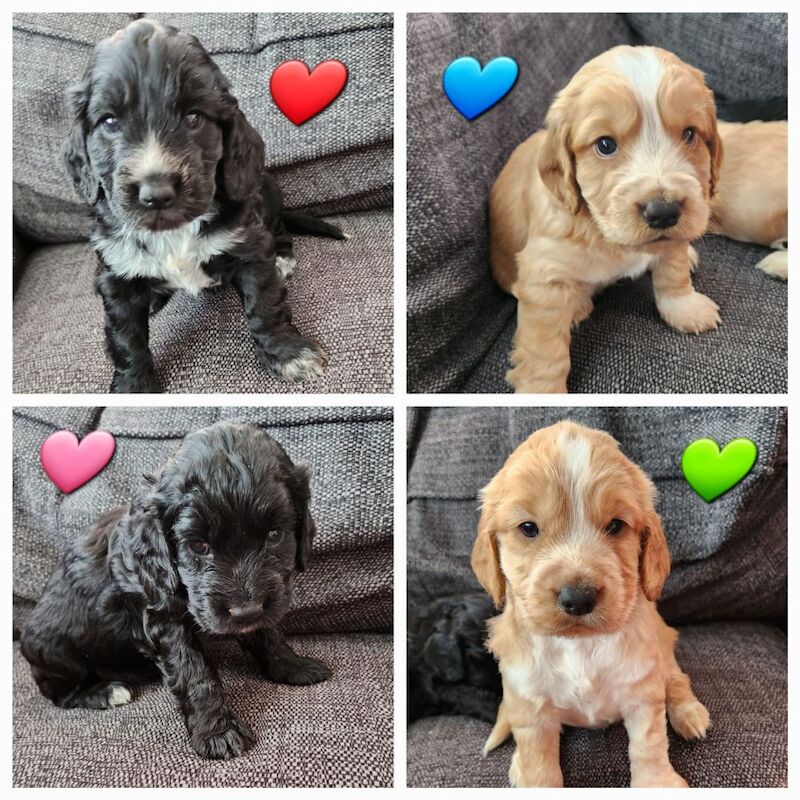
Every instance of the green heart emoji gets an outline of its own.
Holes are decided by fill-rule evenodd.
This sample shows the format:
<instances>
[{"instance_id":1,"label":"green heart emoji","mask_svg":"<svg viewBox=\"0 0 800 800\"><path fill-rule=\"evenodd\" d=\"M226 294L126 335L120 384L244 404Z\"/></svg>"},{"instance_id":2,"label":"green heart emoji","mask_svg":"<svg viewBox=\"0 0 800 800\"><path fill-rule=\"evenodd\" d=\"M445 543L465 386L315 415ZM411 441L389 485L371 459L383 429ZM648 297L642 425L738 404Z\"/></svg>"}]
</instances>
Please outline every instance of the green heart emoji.
<instances>
[{"instance_id":1,"label":"green heart emoji","mask_svg":"<svg viewBox=\"0 0 800 800\"><path fill-rule=\"evenodd\" d=\"M707 502L711 502L735 486L750 472L757 458L757 447L753 441L743 438L732 440L720 451L718 444L713 440L705 438L696 440L687 446L682 455L681 466L685 477L690 486Z\"/></svg>"}]
</instances>

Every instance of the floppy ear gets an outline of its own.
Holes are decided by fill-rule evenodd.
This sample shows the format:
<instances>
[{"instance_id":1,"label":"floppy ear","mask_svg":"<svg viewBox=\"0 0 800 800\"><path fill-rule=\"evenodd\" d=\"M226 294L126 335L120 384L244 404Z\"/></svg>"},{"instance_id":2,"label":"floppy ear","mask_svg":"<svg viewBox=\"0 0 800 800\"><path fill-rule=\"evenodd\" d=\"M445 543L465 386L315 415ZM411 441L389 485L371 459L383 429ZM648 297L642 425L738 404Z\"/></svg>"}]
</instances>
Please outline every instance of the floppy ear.
<instances>
[{"instance_id":1,"label":"floppy ear","mask_svg":"<svg viewBox=\"0 0 800 800\"><path fill-rule=\"evenodd\" d=\"M312 541L316 532L316 527L309 510L310 498L310 468L305 465L296 465L293 484L291 488L293 499L297 512L297 526L295 531L296 543L296 569L303 572L307 565L311 550Z\"/></svg>"},{"instance_id":2,"label":"floppy ear","mask_svg":"<svg viewBox=\"0 0 800 800\"><path fill-rule=\"evenodd\" d=\"M558 99L547 115L547 133L540 153L538 166L539 174L544 184L564 208L574 215L581 207L582 197L575 173L575 161L569 139L569 127L565 116L561 114Z\"/></svg>"},{"instance_id":3,"label":"floppy ear","mask_svg":"<svg viewBox=\"0 0 800 800\"><path fill-rule=\"evenodd\" d=\"M88 104L88 82L85 80L68 91L69 104L73 113L73 124L63 148L63 158L66 169L72 179L75 189L93 206L99 198L99 182L96 174L92 167L86 147L87 124L86 111Z\"/></svg>"},{"instance_id":4,"label":"floppy ear","mask_svg":"<svg viewBox=\"0 0 800 800\"><path fill-rule=\"evenodd\" d=\"M128 577L138 586L146 600L148 607L163 610L173 601L180 584L172 552L169 546L157 502L157 491L154 478L145 475L144 484L133 498L129 514L120 522L128 526L120 540L123 560Z\"/></svg>"},{"instance_id":5,"label":"floppy ear","mask_svg":"<svg viewBox=\"0 0 800 800\"><path fill-rule=\"evenodd\" d=\"M242 202L253 195L261 193L265 158L265 153L263 140L238 107L237 102L233 100L234 107L231 115L224 124L223 132L224 138L220 187L225 196L235 202Z\"/></svg>"},{"instance_id":6,"label":"floppy ear","mask_svg":"<svg viewBox=\"0 0 800 800\"><path fill-rule=\"evenodd\" d=\"M640 573L640 583L644 594L647 599L654 602L659 599L665 582L670 572L670 555L666 539L662 527L660 518L654 509L650 509L647 514L644 529L642 533L639 567Z\"/></svg>"},{"instance_id":7,"label":"floppy ear","mask_svg":"<svg viewBox=\"0 0 800 800\"><path fill-rule=\"evenodd\" d=\"M483 505L478 527L478 533L472 549L471 560L472 569L481 585L492 598L498 610L502 605L505 597L505 578L500 566L499 553L497 539L492 523L492 511L488 495L494 482L494 480L481 491Z\"/></svg>"}]
</instances>

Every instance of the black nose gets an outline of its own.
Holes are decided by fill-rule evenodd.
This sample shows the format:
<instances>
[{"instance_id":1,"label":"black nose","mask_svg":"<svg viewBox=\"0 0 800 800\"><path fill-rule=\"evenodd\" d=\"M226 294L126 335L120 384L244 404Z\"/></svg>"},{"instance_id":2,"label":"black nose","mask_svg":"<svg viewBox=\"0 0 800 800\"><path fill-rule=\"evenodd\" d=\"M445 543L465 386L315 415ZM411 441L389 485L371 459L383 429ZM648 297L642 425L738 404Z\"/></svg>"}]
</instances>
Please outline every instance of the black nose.
<instances>
[{"instance_id":1,"label":"black nose","mask_svg":"<svg viewBox=\"0 0 800 800\"><path fill-rule=\"evenodd\" d=\"M260 616L263 611L263 604L252 602L239 606L231 607L228 609L231 616L235 620L239 621Z\"/></svg>"},{"instance_id":2,"label":"black nose","mask_svg":"<svg viewBox=\"0 0 800 800\"><path fill-rule=\"evenodd\" d=\"M581 585L579 586L566 586L561 588L558 595L558 603L565 612L573 616L582 616L591 612L596 606L597 593L593 587Z\"/></svg>"},{"instance_id":3,"label":"black nose","mask_svg":"<svg viewBox=\"0 0 800 800\"><path fill-rule=\"evenodd\" d=\"M143 180L138 189L138 199L140 204L150 210L160 210L168 208L174 203L177 193L177 180L169 176L163 175L154 175Z\"/></svg>"},{"instance_id":4,"label":"black nose","mask_svg":"<svg viewBox=\"0 0 800 800\"><path fill-rule=\"evenodd\" d=\"M680 218L681 214L681 208L679 202L656 199L647 202L642 208L642 216L649 227L656 229L665 229L676 225Z\"/></svg>"}]
</instances>

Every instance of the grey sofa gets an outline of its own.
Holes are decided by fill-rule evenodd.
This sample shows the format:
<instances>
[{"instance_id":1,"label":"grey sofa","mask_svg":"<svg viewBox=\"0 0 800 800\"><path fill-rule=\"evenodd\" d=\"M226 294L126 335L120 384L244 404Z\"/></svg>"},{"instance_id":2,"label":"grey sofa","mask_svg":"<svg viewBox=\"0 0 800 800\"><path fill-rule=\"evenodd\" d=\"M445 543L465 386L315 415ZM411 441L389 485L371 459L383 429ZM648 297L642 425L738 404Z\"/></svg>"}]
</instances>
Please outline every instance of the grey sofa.
<instances>
[{"instance_id":1,"label":"grey sofa","mask_svg":"<svg viewBox=\"0 0 800 800\"><path fill-rule=\"evenodd\" d=\"M27 787L204 786L391 786L393 778L392 512L392 411L380 408L207 408L16 408L14 416L14 509L13 784ZM105 712L58 709L38 692L16 639L60 552L104 510L126 501L143 474L161 465L187 432L223 418L258 423L280 441L292 458L312 465L312 510L318 529L308 570L298 575L293 605L283 625L298 651L324 659L333 669L332 679L308 688L267 683L234 641L210 642L210 651L234 707L256 734L257 742L243 757L227 762L204 761L191 750L181 715L168 691L158 682L137 687L132 704ZM118 446L110 464L92 481L66 496L49 481L39 464L38 449L49 434L64 427L81 437L98 428L113 432Z\"/></svg>"},{"instance_id":2,"label":"grey sofa","mask_svg":"<svg viewBox=\"0 0 800 800\"><path fill-rule=\"evenodd\" d=\"M296 240L297 272L290 282L289 295L297 327L318 340L329 355L329 369L322 380L298 387L267 376L258 363L238 298L232 290L204 293L197 299L180 292L151 321L151 345L161 386L166 392L389 392L392 385L393 272L392 181L392 19L390 14L197 14L152 14L197 36L230 79L241 107L266 142L267 161L282 186L287 205L324 215L351 235L347 242L301 237ZM18 392L108 392L113 368L104 350L102 305L93 288L96 259L87 242L91 223L88 208L74 191L61 165L61 149L70 125L63 90L81 77L94 44L140 14L15 14L13 38L15 291L14 300L14 389ZM339 58L349 67L349 80L341 96L316 118L298 128L282 115L269 96L269 77L276 66L287 59L302 59L311 67L328 58Z\"/></svg>"},{"instance_id":3,"label":"grey sofa","mask_svg":"<svg viewBox=\"0 0 800 800\"><path fill-rule=\"evenodd\" d=\"M487 199L490 187L514 148L542 125L553 96L584 62L617 44L654 44L670 50L702 70L719 98L730 101L787 96L787 17L781 14L413 14L408 17L408 387L413 392L510 392L504 378L516 320L516 301L495 286L489 271ZM718 332L689 337L672 330L659 318L653 299L649 276L616 284L596 298L594 313L573 333L570 392L783 393L787 387L787 287L753 267L769 251L708 235L699 242L700 266L694 277L696 287L720 304L723 323ZM515 87L498 105L469 123L448 102L442 90L442 73L452 59L471 54L484 63L499 54L515 58L521 71Z\"/></svg>"},{"instance_id":4,"label":"grey sofa","mask_svg":"<svg viewBox=\"0 0 800 800\"><path fill-rule=\"evenodd\" d=\"M692 786L768 787L787 786L787 463L785 410L774 408L537 408L412 409L408 431L408 600L411 607L454 593L481 590L470 568L469 558L477 523L477 493L502 465L508 454L534 430L566 418L608 431L620 441L623 451L652 477L660 494L657 509L662 517L674 565L659 607L664 618L679 629L678 660L691 678L697 695L710 711L713 724L705 741L687 743L670 731L670 757L675 768ZM412 723L408 731L408 780L410 786L507 786L512 747L510 742L483 759L480 750L492 726L475 719L450 715L425 718ZM622 724L595 731L567 728L561 738L561 759L566 786L627 786L630 780L626 736ZM681 452L690 441L707 436L722 444L742 435L755 441L759 455L753 470L736 487L709 505L688 486L680 471Z\"/></svg>"}]
</instances>

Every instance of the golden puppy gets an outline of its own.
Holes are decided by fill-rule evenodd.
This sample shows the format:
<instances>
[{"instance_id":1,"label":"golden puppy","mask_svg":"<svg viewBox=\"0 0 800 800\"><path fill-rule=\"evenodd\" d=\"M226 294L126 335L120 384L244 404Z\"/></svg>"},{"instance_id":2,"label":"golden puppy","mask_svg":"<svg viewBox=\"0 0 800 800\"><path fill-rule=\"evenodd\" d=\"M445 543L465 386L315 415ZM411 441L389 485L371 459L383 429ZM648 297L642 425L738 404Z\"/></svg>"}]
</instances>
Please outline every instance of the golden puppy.
<instances>
[{"instance_id":1,"label":"golden puppy","mask_svg":"<svg viewBox=\"0 0 800 800\"><path fill-rule=\"evenodd\" d=\"M559 761L559 742L562 725L597 728L622 720L628 732L632 787L682 787L687 785L669 763L666 718L683 738L705 737L710 715L693 694L688 676L681 671L673 652L678 633L665 624L654 606L670 569L670 557L659 517L653 507L654 487L641 470L627 459L611 436L566 421L538 431L517 448L482 493L482 514L472 554L473 571L502 613L490 621L488 647L498 660L503 682L503 697L495 727L483 748L486 754L513 733L516 744L509 775L512 786L561 787L563 782Z\"/></svg>"},{"instance_id":2,"label":"golden puppy","mask_svg":"<svg viewBox=\"0 0 800 800\"><path fill-rule=\"evenodd\" d=\"M613 281L651 271L657 310L668 324L683 332L698 333L716 328L721 321L716 303L694 290L690 277L698 258L690 243L707 232L714 213L713 231L739 239L771 245L787 237L786 123L771 123L756 127L717 124L714 99L700 72L667 51L652 47L618 46L585 64L559 94L546 115L546 129L536 133L515 150L492 188L490 199L492 273L501 287L518 298L518 321L508 380L518 392L566 392L571 328L592 313L592 294ZM722 160L728 137L738 156ZM772 274L781 274L781 264L762 264ZM768 137L767 147L753 148L754 140Z\"/></svg>"}]
</instances>

